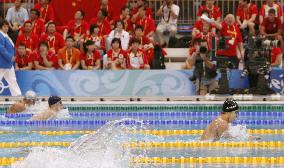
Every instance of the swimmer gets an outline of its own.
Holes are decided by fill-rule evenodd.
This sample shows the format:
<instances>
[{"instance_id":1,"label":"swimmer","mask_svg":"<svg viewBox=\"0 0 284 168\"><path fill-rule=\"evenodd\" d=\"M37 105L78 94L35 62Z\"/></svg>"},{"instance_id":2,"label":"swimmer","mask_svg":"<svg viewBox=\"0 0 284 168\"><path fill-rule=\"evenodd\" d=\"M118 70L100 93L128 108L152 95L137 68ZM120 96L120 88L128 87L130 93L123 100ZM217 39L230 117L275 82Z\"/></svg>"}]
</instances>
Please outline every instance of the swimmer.
<instances>
[{"instance_id":1,"label":"swimmer","mask_svg":"<svg viewBox=\"0 0 284 168\"><path fill-rule=\"evenodd\" d=\"M47 120L52 118L56 116L60 110L61 111L63 109L63 105L60 97L56 96L50 96L48 100L48 102L49 108L46 110L45 111L33 116L32 119L33 120Z\"/></svg>"},{"instance_id":2,"label":"swimmer","mask_svg":"<svg viewBox=\"0 0 284 168\"><path fill-rule=\"evenodd\" d=\"M216 141L220 139L221 137L226 138L233 138L228 132L229 127L234 120L238 117L238 105L236 101L232 99L228 99L224 102L223 107L223 111L217 118L213 120L204 132L201 138L202 141L211 140ZM251 136L250 135L249 140L256 140L261 138Z\"/></svg>"},{"instance_id":3,"label":"swimmer","mask_svg":"<svg viewBox=\"0 0 284 168\"><path fill-rule=\"evenodd\" d=\"M24 98L20 101L13 104L7 111L8 114L12 114L24 112L25 111L30 107L34 105L35 105L35 104L37 100L37 96L35 92L33 91L27 91Z\"/></svg>"}]
</instances>

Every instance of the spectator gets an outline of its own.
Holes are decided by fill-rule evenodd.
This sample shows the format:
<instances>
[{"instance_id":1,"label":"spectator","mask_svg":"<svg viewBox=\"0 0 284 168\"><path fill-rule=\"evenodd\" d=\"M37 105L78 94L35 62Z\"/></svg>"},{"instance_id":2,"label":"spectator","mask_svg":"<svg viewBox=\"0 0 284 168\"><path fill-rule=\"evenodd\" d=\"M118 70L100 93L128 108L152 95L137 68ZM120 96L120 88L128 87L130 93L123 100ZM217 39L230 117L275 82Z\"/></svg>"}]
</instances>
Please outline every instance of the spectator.
<instances>
[{"instance_id":1,"label":"spectator","mask_svg":"<svg viewBox=\"0 0 284 168\"><path fill-rule=\"evenodd\" d=\"M38 70L50 70L57 69L59 68L58 61L58 60L54 53L50 50L49 49L48 43L44 41L42 41L39 46L39 50L38 51L34 53L34 61L35 69Z\"/></svg>"},{"instance_id":2,"label":"spectator","mask_svg":"<svg viewBox=\"0 0 284 168\"><path fill-rule=\"evenodd\" d=\"M44 23L47 24L47 23L55 21L55 16L53 6L48 3L50 3L49 1L51 0L40 0L39 3L35 4L34 8L38 10L39 12L40 10L40 18L43 19Z\"/></svg>"},{"instance_id":3,"label":"spectator","mask_svg":"<svg viewBox=\"0 0 284 168\"><path fill-rule=\"evenodd\" d=\"M74 19L68 22L67 29L65 29L63 35L64 39L66 39L68 35L74 37L74 39L76 43L76 45L82 44L84 42L84 38L89 34L89 24L84 20L85 15L84 11L80 10L76 12L74 16Z\"/></svg>"},{"instance_id":4,"label":"spectator","mask_svg":"<svg viewBox=\"0 0 284 168\"><path fill-rule=\"evenodd\" d=\"M121 41L121 46L123 50L127 50L129 45L129 42L130 38L129 33L124 30L125 26L124 27L124 22L122 20L118 20L120 21L117 21L115 25L115 29L111 31L111 32L108 37L108 44L110 44L112 40L112 39L117 38L119 38ZM108 48L110 48L109 46Z\"/></svg>"},{"instance_id":5,"label":"spectator","mask_svg":"<svg viewBox=\"0 0 284 168\"><path fill-rule=\"evenodd\" d=\"M141 49L139 49L140 41L137 39L132 39L131 43L130 41L131 49L128 51L127 55L128 69L150 69L147 58L143 50Z\"/></svg>"},{"instance_id":6,"label":"spectator","mask_svg":"<svg viewBox=\"0 0 284 168\"><path fill-rule=\"evenodd\" d=\"M281 47L281 43L279 43L278 46L273 48L271 52L271 63L272 69L282 69L282 59L283 53L280 47Z\"/></svg>"},{"instance_id":7,"label":"spectator","mask_svg":"<svg viewBox=\"0 0 284 168\"><path fill-rule=\"evenodd\" d=\"M24 24L23 29L25 30L23 30L24 32L18 36L16 44L16 48L18 48L19 43L24 43L26 47L26 50L29 52L31 52L37 49L39 41L38 43L38 41L39 39L37 35L32 33L32 22L30 21L26 21Z\"/></svg>"},{"instance_id":8,"label":"spectator","mask_svg":"<svg viewBox=\"0 0 284 168\"><path fill-rule=\"evenodd\" d=\"M220 9L216 4L216 0L205 0L206 5L201 5L198 10L197 15L197 20L199 20L202 15L202 11L207 10L209 14L209 18L214 19L216 21L220 21L222 16L221 10Z\"/></svg>"},{"instance_id":9,"label":"spectator","mask_svg":"<svg viewBox=\"0 0 284 168\"><path fill-rule=\"evenodd\" d=\"M100 53L103 53L105 50L106 45L105 42L104 38L101 36L99 36L99 29L98 25L91 25L90 28L90 35L88 35L85 41L85 42L89 40L93 41L95 46L95 49L100 51Z\"/></svg>"},{"instance_id":10,"label":"spectator","mask_svg":"<svg viewBox=\"0 0 284 168\"><path fill-rule=\"evenodd\" d=\"M131 13L131 16L136 20L137 17L139 17L139 12L138 14L139 8L140 6L144 6L146 9L146 17L154 18L153 17L153 13L152 8L150 8L147 0L137 0L137 1L134 8L133 9Z\"/></svg>"},{"instance_id":11,"label":"spectator","mask_svg":"<svg viewBox=\"0 0 284 168\"><path fill-rule=\"evenodd\" d=\"M38 37L42 37L40 36L45 33L46 30L45 29L44 21L40 18L39 19L40 14L38 10L34 9L32 9L30 15L30 20L32 23L32 33L38 36Z\"/></svg>"},{"instance_id":12,"label":"spectator","mask_svg":"<svg viewBox=\"0 0 284 168\"><path fill-rule=\"evenodd\" d=\"M277 3L273 0L266 0L266 3L263 4L261 8L259 17L260 25L261 25L265 18L269 17L269 11L270 9L274 9L275 11L275 16L281 20L281 23L283 23L283 12L282 5L279 3Z\"/></svg>"},{"instance_id":13,"label":"spectator","mask_svg":"<svg viewBox=\"0 0 284 168\"><path fill-rule=\"evenodd\" d=\"M13 7L9 8L7 12L6 19L9 23L10 29L11 30L9 34L9 35L12 39L14 43L15 42L17 38L20 28L23 26L24 22L28 20L29 18L29 16L27 10L23 7L22 6L22 0L15 0L14 5Z\"/></svg>"},{"instance_id":14,"label":"spectator","mask_svg":"<svg viewBox=\"0 0 284 168\"><path fill-rule=\"evenodd\" d=\"M139 49L142 49L146 55L147 59L149 63L152 62L154 55L154 44L153 44L154 42L152 41L147 37L142 34L144 34L143 31L144 31L143 26L137 26L135 29L135 33L134 38L139 40L140 42Z\"/></svg>"},{"instance_id":15,"label":"spectator","mask_svg":"<svg viewBox=\"0 0 284 168\"><path fill-rule=\"evenodd\" d=\"M210 30L212 26L210 26L212 25L205 22L204 23L202 27L202 31L200 32L198 33L200 34L195 35L194 38L199 38L203 40L206 40L208 44L208 49L211 50L212 48L212 39L215 35L216 34L210 31Z\"/></svg>"},{"instance_id":16,"label":"spectator","mask_svg":"<svg viewBox=\"0 0 284 168\"><path fill-rule=\"evenodd\" d=\"M106 69L117 70L125 69L127 68L126 59L126 54L121 48L121 43L120 39L116 38L114 38L111 43L111 47L113 47L107 52L106 57L107 55L107 61L104 62L105 65L104 65Z\"/></svg>"},{"instance_id":17,"label":"spectator","mask_svg":"<svg viewBox=\"0 0 284 168\"><path fill-rule=\"evenodd\" d=\"M225 38L225 48L217 50L217 56L223 56L228 57L230 62L234 65L234 69L238 69L239 63L239 61L244 59L244 51L242 43L242 36L240 30L235 21L235 19L234 15L230 14L227 14L224 20L221 24L219 22L215 21L214 24L216 27L216 28L220 30L220 36L226 37Z\"/></svg>"},{"instance_id":18,"label":"spectator","mask_svg":"<svg viewBox=\"0 0 284 168\"><path fill-rule=\"evenodd\" d=\"M5 20L1 20L3 21L0 21L0 81L4 78L7 82L12 96L19 96L21 95L21 91L17 83L16 77L13 64L14 62L15 51L13 42L8 35L9 26L9 22Z\"/></svg>"},{"instance_id":19,"label":"spectator","mask_svg":"<svg viewBox=\"0 0 284 168\"><path fill-rule=\"evenodd\" d=\"M24 43L20 43L18 46L17 51L15 62L15 66L16 68L14 69L19 70L32 70L33 66L33 60L32 56L29 51L26 51L26 47Z\"/></svg>"},{"instance_id":20,"label":"spectator","mask_svg":"<svg viewBox=\"0 0 284 168\"><path fill-rule=\"evenodd\" d=\"M139 25L142 25L144 28L144 35L151 39L153 39L153 35L155 31L155 25L154 20L149 17L146 16L146 7L142 6L140 6L138 11L139 15L139 17L134 17L132 18L132 22L135 23L135 27Z\"/></svg>"},{"instance_id":21,"label":"spectator","mask_svg":"<svg viewBox=\"0 0 284 168\"><path fill-rule=\"evenodd\" d=\"M215 26L211 24L206 22L205 20L201 19L199 21L198 19L195 23L194 27L192 31L192 38L196 38L197 35L200 35L200 33L205 32L207 31L208 33L210 32L214 34L216 33L216 28ZM208 12L209 11L206 10L202 11L202 15L208 16ZM209 29L208 32L207 29L208 29Z\"/></svg>"},{"instance_id":22,"label":"spectator","mask_svg":"<svg viewBox=\"0 0 284 168\"><path fill-rule=\"evenodd\" d=\"M111 25L114 24L114 20L113 20L115 16L114 15L113 11L114 11L112 4L111 6L108 0L100 0L100 9L103 10L107 11L108 15L107 18Z\"/></svg>"},{"instance_id":23,"label":"spectator","mask_svg":"<svg viewBox=\"0 0 284 168\"><path fill-rule=\"evenodd\" d=\"M282 26L281 21L277 16L276 18L276 13L275 9L271 9L270 8L268 17L264 19L261 25L260 30L260 34L266 37L271 37L275 39L281 40L282 42L282 35L281 37L282 30Z\"/></svg>"},{"instance_id":24,"label":"spectator","mask_svg":"<svg viewBox=\"0 0 284 168\"><path fill-rule=\"evenodd\" d=\"M58 54L57 53L59 49L64 47L65 46L65 42L63 36L59 33L56 30L56 26L54 22L50 22L48 23L47 24L47 33L41 36L40 41L44 41L47 42L49 50L50 51L54 54Z\"/></svg>"},{"instance_id":25,"label":"spectator","mask_svg":"<svg viewBox=\"0 0 284 168\"><path fill-rule=\"evenodd\" d=\"M210 58L208 44L206 40L202 39L201 38L198 50L190 57L189 62L190 65L194 65L195 67L193 74L193 75L195 79L191 79L191 80L195 80L196 90L198 95L205 95L209 93L218 89L218 83L216 79L217 75L216 68L216 62L211 60ZM207 49L205 51L201 51L204 50L201 48L203 48Z\"/></svg>"},{"instance_id":26,"label":"spectator","mask_svg":"<svg viewBox=\"0 0 284 168\"><path fill-rule=\"evenodd\" d=\"M101 9L98 13L97 18L92 18L90 21L90 25L95 24L99 26L99 31L98 35L104 37L105 40L107 36L111 31L111 27L110 23L107 18L108 14L109 13L105 10Z\"/></svg>"},{"instance_id":27,"label":"spectator","mask_svg":"<svg viewBox=\"0 0 284 168\"><path fill-rule=\"evenodd\" d=\"M94 42L90 40L89 40L84 43L84 53L81 54L81 65L83 70L96 70L100 69L101 65L100 63L101 58L100 53L96 50Z\"/></svg>"},{"instance_id":28,"label":"spectator","mask_svg":"<svg viewBox=\"0 0 284 168\"><path fill-rule=\"evenodd\" d=\"M130 11L129 7L125 6L124 6L121 11L121 14L118 16L114 18L114 23L115 23L119 20L123 20L125 28L125 30L131 34L133 33L133 25L131 21L130 12Z\"/></svg>"},{"instance_id":29,"label":"spectator","mask_svg":"<svg viewBox=\"0 0 284 168\"><path fill-rule=\"evenodd\" d=\"M170 35L170 37L175 37L175 36L177 32L177 23L180 9L179 6L175 5L173 2L173 0L164 0L163 3L163 4L157 12L157 16L161 16L161 20L157 27L157 32L160 42L160 44L168 43L169 42L165 42L164 35Z\"/></svg>"},{"instance_id":30,"label":"spectator","mask_svg":"<svg viewBox=\"0 0 284 168\"><path fill-rule=\"evenodd\" d=\"M76 48L74 46L74 40L72 36L68 36L65 41L66 41L66 43L65 47L59 50L58 53L58 61L59 67L60 69L69 70L75 70L79 68L80 64L80 51Z\"/></svg>"},{"instance_id":31,"label":"spectator","mask_svg":"<svg viewBox=\"0 0 284 168\"><path fill-rule=\"evenodd\" d=\"M239 3L239 5L237 9L237 19L236 19L238 24L239 24L241 30L243 30L247 28L249 29L249 33L252 35L255 35L255 31L256 19L258 12L257 6L254 4L249 0L240 0Z\"/></svg>"}]
</instances>

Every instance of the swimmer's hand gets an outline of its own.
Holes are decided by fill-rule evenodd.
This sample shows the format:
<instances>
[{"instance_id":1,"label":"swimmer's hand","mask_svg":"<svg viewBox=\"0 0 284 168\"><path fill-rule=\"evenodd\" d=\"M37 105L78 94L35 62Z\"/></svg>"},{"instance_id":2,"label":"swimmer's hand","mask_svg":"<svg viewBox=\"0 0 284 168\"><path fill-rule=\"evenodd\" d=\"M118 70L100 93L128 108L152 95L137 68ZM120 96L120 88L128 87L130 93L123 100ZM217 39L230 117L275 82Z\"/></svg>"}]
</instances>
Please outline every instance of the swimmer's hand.
<instances>
[{"instance_id":1,"label":"swimmer's hand","mask_svg":"<svg viewBox=\"0 0 284 168\"><path fill-rule=\"evenodd\" d=\"M249 138L250 141L261 140L261 137L251 136Z\"/></svg>"}]
</instances>

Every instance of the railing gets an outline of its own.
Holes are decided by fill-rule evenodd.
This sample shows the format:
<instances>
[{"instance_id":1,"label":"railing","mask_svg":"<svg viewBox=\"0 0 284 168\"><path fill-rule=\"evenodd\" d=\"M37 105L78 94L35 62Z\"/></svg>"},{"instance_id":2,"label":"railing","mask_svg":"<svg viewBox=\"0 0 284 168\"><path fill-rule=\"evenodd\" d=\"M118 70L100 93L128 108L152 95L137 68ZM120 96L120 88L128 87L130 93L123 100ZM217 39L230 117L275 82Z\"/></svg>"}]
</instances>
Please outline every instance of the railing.
<instances>
[{"instance_id":1,"label":"railing","mask_svg":"<svg viewBox=\"0 0 284 168\"><path fill-rule=\"evenodd\" d=\"M177 4L180 8L179 24L182 25L193 25L196 19L196 15L198 8L202 3L203 0L174 0L175 4ZM222 14L229 13L235 13L238 5L239 0L220 0L218 1L217 2L218 6L222 9ZM1 14L5 17L7 9L12 5L13 0L2 0L1 7L0 5ZM162 0L149 0L149 4L153 9L154 13L154 15L158 9L159 11L160 5L161 7ZM35 0L24 0L24 7L26 7L29 11L33 7ZM265 0L253 0L253 2L257 4L257 5L260 10L261 5ZM160 18L156 16L155 15L155 20L158 22ZM130 4L134 2L135 0L130 0ZM282 4L284 0L281 0Z\"/></svg>"}]
</instances>

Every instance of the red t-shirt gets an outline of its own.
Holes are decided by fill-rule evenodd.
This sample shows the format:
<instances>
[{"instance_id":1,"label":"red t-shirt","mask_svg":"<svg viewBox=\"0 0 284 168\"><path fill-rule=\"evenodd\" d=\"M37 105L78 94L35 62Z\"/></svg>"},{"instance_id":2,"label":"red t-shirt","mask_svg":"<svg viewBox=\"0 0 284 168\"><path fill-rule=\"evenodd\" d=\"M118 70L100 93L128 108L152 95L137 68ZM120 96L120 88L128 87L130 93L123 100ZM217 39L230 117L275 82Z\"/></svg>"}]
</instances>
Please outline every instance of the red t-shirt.
<instances>
[{"instance_id":1,"label":"red t-shirt","mask_svg":"<svg viewBox=\"0 0 284 168\"><path fill-rule=\"evenodd\" d=\"M37 49L38 47L39 41L38 41L39 39L37 35L33 34L32 34L28 37L24 34L22 34L18 36L16 43L16 48L18 47L19 43L23 43L25 44L27 49L29 49L33 51Z\"/></svg>"},{"instance_id":2,"label":"red t-shirt","mask_svg":"<svg viewBox=\"0 0 284 168\"><path fill-rule=\"evenodd\" d=\"M137 53L135 55L131 50L127 52L127 64L129 69L137 68L142 69L144 68L147 63L148 65L148 60L146 55L142 49L139 49Z\"/></svg>"},{"instance_id":3,"label":"red t-shirt","mask_svg":"<svg viewBox=\"0 0 284 168\"><path fill-rule=\"evenodd\" d=\"M53 48L56 52L57 53L59 49L64 47L65 46L65 42L63 37L60 33L56 32L55 32L53 37L52 35L52 37L47 34L42 35L40 39L40 41L45 41L47 42L50 49L52 49Z\"/></svg>"},{"instance_id":4,"label":"red t-shirt","mask_svg":"<svg viewBox=\"0 0 284 168\"><path fill-rule=\"evenodd\" d=\"M126 59L126 55L125 50L124 52L121 48L120 51L118 53L114 53L112 49L108 51L107 54L108 58L112 60L110 61L114 61L120 58L122 58Z\"/></svg>"},{"instance_id":5,"label":"red t-shirt","mask_svg":"<svg viewBox=\"0 0 284 168\"><path fill-rule=\"evenodd\" d=\"M198 16L200 17L202 15L202 11L206 10L209 11L209 18L214 18L216 21L219 16L220 18L222 14L220 8L216 5L214 5L212 9L210 9L206 6L208 5L203 5L201 6L200 6L198 10L197 15Z\"/></svg>"},{"instance_id":6,"label":"red t-shirt","mask_svg":"<svg viewBox=\"0 0 284 168\"><path fill-rule=\"evenodd\" d=\"M275 63L278 55L281 54L282 54L282 52L281 48L276 47L278 48L273 48L271 52L271 63Z\"/></svg>"},{"instance_id":7,"label":"red t-shirt","mask_svg":"<svg viewBox=\"0 0 284 168\"><path fill-rule=\"evenodd\" d=\"M243 6L239 5L237 11L237 17L238 15L241 21L248 20L252 17L253 14L257 14L256 15L258 14L258 9L256 5L251 3L250 3L248 7L248 8L245 9Z\"/></svg>"},{"instance_id":8,"label":"red t-shirt","mask_svg":"<svg viewBox=\"0 0 284 168\"><path fill-rule=\"evenodd\" d=\"M82 20L80 25L76 25L76 21L75 20L71 20L70 22L69 20L67 27L68 27L67 29L71 36L74 36L75 34L76 32L76 34L81 36L81 35L85 34L86 36L86 34L89 29L89 25L86 21Z\"/></svg>"},{"instance_id":9,"label":"red t-shirt","mask_svg":"<svg viewBox=\"0 0 284 168\"><path fill-rule=\"evenodd\" d=\"M212 37L215 37L215 34L211 32L210 32L206 34L205 34L201 32L202 33L197 34L195 38L198 38L203 39L207 41L209 50L213 49L212 48Z\"/></svg>"},{"instance_id":10,"label":"red t-shirt","mask_svg":"<svg viewBox=\"0 0 284 168\"><path fill-rule=\"evenodd\" d=\"M277 16L280 20L280 17L284 16L283 15L283 10L281 5L276 3L274 3L273 6L269 6L266 4L262 5L260 12L260 13L259 15L264 17L264 18L268 17L268 11L271 9L275 9L276 13L276 18Z\"/></svg>"},{"instance_id":11,"label":"red t-shirt","mask_svg":"<svg viewBox=\"0 0 284 168\"><path fill-rule=\"evenodd\" d=\"M28 64L33 62L33 59L32 54L31 54L28 52L26 52L26 55L22 57L23 56L21 56L17 53L15 61L20 69L21 68L28 66Z\"/></svg>"},{"instance_id":12,"label":"red t-shirt","mask_svg":"<svg viewBox=\"0 0 284 168\"><path fill-rule=\"evenodd\" d=\"M101 36L103 36L108 35L111 31L111 27L110 23L107 18L105 19L103 19L105 20L101 22L96 18L92 18L90 21L90 25L97 24L99 27L99 31L98 35Z\"/></svg>"},{"instance_id":13,"label":"red t-shirt","mask_svg":"<svg viewBox=\"0 0 284 168\"><path fill-rule=\"evenodd\" d=\"M92 35L88 35L87 37L86 35L85 41L90 40L94 42L95 46L103 50L105 50L105 41L103 37L102 36L98 36L94 37Z\"/></svg>"},{"instance_id":14,"label":"red t-shirt","mask_svg":"<svg viewBox=\"0 0 284 168\"><path fill-rule=\"evenodd\" d=\"M231 37L233 38L229 40L226 40L226 45L228 48L224 50L219 50L217 51L217 55L224 56L233 57L237 56L237 45L242 42L242 36L240 30L236 24L232 26L229 26L226 22L222 22L222 30L220 30L220 35L223 36L227 37ZM233 40L234 39L233 43L229 43Z\"/></svg>"},{"instance_id":15,"label":"red t-shirt","mask_svg":"<svg viewBox=\"0 0 284 168\"><path fill-rule=\"evenodd\" d=\"M112 5L111 6L109 2L107 9L106 7L106 11L108 12L107 20L110 22L114 19L115 15L114 13L114 9ZM101 9L103 9L102 7Z\"/></svg>"},{"instance_id":16,"label":"red t-shirt","mask_svg":"<svg viewBox=\"0 0 284 168\"><path fill-rule=\"evenodd\" d=\"M93 54L93 56L92 57L88 57L86 53L82 53L80 57L80 59L85 61L85 65L88 66L94 66L96 65L96 61L100 60L101 58L100 53L98 51L94 51Z\"/></svg>"},{"instance_id":17,"label":"red t-shirt","mask_svg":"<svg viewBox=\"0 0 284 168\"><path fill-rule=\"evenodd\" d=\"M273 22L269 21L268 17L267 19L266 17L261 25L262 26L265 28L265 32L268 34L272 34L277 33L279 29L282 29L282 24L280 19L279 18L275 18L275 20Z\"/></svg>"},{"instance_id":18,"label":"red t-shirt","mask_svg":"<svg viewBox=\"0 0 284 168\"><path fill-rule=\"evenodd\" d=\"M58 59L55 55L56 54L53 54L50 50L47 55L47 59L48 61L53 63L52 67L56 69L57 69L59 68ZM34 52L33 57L34 57L34 61L38 61L40 66L46 67L43 61L43 58L41 57L39 52Z\"/></svg>"},{"instance_id":19,"label":"red t-shirt","mask_svg":"<svg viewBox=\"0 0 284 168\"><path fill-rule=\"evenodd\" d=\"M146 16L152 18L153 18L153 12L152 8L148 8L150 7L146 8ZM136 15L134 14L138 14L137 13L139 9L140 8L136 7L132 10L131 15L131 16Z\"/></svg>"},{"instance_id":20,"label":"red t-shirt","mask_svg":"<svg viewBox=\"0 0 284 168\"><path fill-rule=\"evenodd\" d=\"M41 19L37 19L37 20L33 22L34 21L28 20L28 22L32 22L33 26L32 31L32 33L38 36L39 37L41 37L42 34L45 34L46 31L44 21ZM24 34L24 26L22 26L20 30L22 34L23 32Z\"/></svg>"},{"instance_id":21,"label":"red t-shirt","mask_svg":"<svg viewBox=\"0 0 284 168\"><path fill-rule=\"evenodd\" d=\"M41 4L39 3L37 3L34 7L34 9L38 9L36 10L40 11L40 19L41 17L44 21L44 23L46 23L50 21L55 21L55 16L53 6L48 4L46 8L42 8Z\"/></svg>"},{"instance_id":22,"label":"red t-shirt","mask_svg":"<svg viewBox=\"0 0 284 168\"><path fill-rule=\"evenodd\" d=\"M199 30L201 32L203 32L203 21L201 20L199 20L195 22L194 27L195 28ZM210 27L209 31L211 31L213 27L210 23Z\"/></svg>"},{"instance_id":23,"label":"red t-shirt","mask_svg":"<svg viewBox=\"0 0 284 168\"><path fill-rule=\"evenodd\" d=\"M156 28L154 20L149 17L146 17L142 19L143 18L138 17L135 23L136 26L141 25L144 27L144 35L147 36L151 31L155 32L156 30Z\"/></svg>"}]
</instances>

